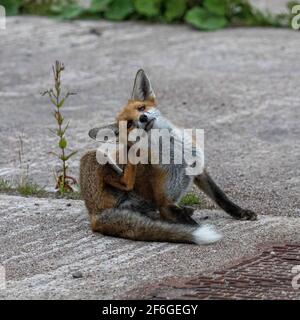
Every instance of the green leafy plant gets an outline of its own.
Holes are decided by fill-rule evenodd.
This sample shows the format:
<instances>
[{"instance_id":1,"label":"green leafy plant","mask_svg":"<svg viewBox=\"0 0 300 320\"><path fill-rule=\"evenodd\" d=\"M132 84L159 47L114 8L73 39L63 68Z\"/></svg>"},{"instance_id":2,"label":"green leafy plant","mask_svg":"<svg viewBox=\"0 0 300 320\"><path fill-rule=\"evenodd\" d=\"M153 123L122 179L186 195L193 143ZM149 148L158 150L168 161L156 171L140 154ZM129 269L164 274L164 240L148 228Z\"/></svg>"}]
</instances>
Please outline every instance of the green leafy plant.
<instances>
[{"instance_id":1,"label":"green leafy plant","mask_svg":"<svg viewBox=\"0 0 300 320\"><path fill-rule=\"evenodd\" d=\"M19 7L19 11L24 14L46 15L50 14L50 9L55 0L38 0L40 1L34 0L19 0L20 5Z\"/></svg>"},{"instance_id":2,"label":"green leafy plant","mask_svg":"<svg viewBox=\"0 0 300 320\"><path fill-rule=\"evenodd\" d=\"M134 12L134 7L132 1L133 0L114 0L110 2L105 11L104 17L110 20L123 20L127 18L128 16Z\"/></svg>"},{"instance_id":3,"label":"green leafy plant","mask_svg":"<svg viewBox=\"0 0 300 320\"><path fill-rule=\"evenodd\" d=\"M263 13L259 10L255 8L246 0L226 0L222 1L218 0L204 0L201 6L195 6L188 11L185 16L185 21L196 28L203 30L216 30L228 26L280 26L280 20L267 13Z\"/></svg>"},{"instance_id":4,"label":"green leafy plant","mask_svg":"<svg viewBox=\"0 0 300 320\"><path fill-rule=\"evenodd\" d=\"M20 13L27 14L46 15L50 15L51 13L51 7L57 5L58 2L60 6L64 5L68 5L75 4L77 0L63 0L59 1L55 0L39 0L41 1L33 0L1 0L0 5L4 6L6 10L6 15L11 16L16 15Z\"/></svg>"},{"instance_id":5,"label":"green leafy plant","mask_svg":"<svg viewBox=\"0 0 300 320\"><path fill-rule=\"evenodd\" d=\"M186 11L187 7L187 1L185 0L165 0L165 8L164 17L167 22L171 22L176 20L180 20L183 16Z\"/></svg>"},{"instance_id":6,"label":"green leafy plant","mask_svg":"<svg viewBox=\"0 0 300 320\"><path fill-rule=\"evenodd\" d=\"M69 126L69 121L65 125L65 120L61 112L61 110L65 103L68 97L75 93L68 92L63 95L61 88L61 74L65 69L64 65L60 62L56 61L54 66L52 67L54 79L54 88L48 90L43 93L43 95L48 95L51 103L54 107L53 115L57 126L55 130L50 129L51 132L58 137L58 146L60 150L60 154L51 152L58 157L62 164L56 175L56 189L61 193L73 191L73 186L77 185L76 179L67 174L68 168L67 161L77 153L77 151L74 151L67 154L66 149L68 144L66 137L66 132Z\"/></svg>"},{"instance_id":7,"label":"green leafy plant","mask_svg":"<svg viewBox=\"0 0 300 320\"><path fill-rule=\"evenodd\" d=\"M17 15L19 13L21 5L21 1L19 0L1 0L0 5L4 6L4 7L6 11L6 15L10 16L13 15Z\"/></svg>"},{"instance_id":8,"label":"green leafy plant","mask_svg":"<svg viewBox=\"0 0 300 320\"><path fill-rule=\"evenodd\" d=\"M201 7L195 7L188 11L185 17L185 21L189 24L196 28L209 31L210 30L214 30L219 29L225 27L228 23L227 18L226 20L225 16L219 15L212 13L205 9Z\"/></svg>"},{"instance_id":9,"label":"green leafy plant","mask_svg":"<svg viewBox=\"0 0 300 320\"><path fill-rule=\"evenodd\" d=\"M92 0L91 2L90 9L89 7L88 12L98 14L102 13L108 10L109 6L109 4L113 1L111 0Z\"/></svg>"},{"instance_id":10,"label":"green leafy plant","mask_svg":"<svg viewBox=\"0 0 300 320\"><path fill-rule=\"evenodd\" d=\"M77 3L73 1L60 1L62 2L55 3L49 7L49 13L58 16L59 18L68 20L69 19L73 19L81 17L85 12L85 9L82 7Z\"/></svg>"},{"instance_id":11,"label":"green leafy plant","mask_svg":"<svg viewBox=\"0 0 300 320\"><path fill-rule=\"evenodd\" d=\"M152 17L159 16L160 12L160 10L161 0L136 0L134 1L136 12L143 16L150 17Z\"/></svg>"},{"instance_id":12,"label":"green leafy plant","mask_svg":"<svg viewBox=\"0 0 300 320\"><path fill-rule=\"evenodd\" d=\"M88 8L82 6L75 0L63 0L59 1L51 0L42 0L38 2L34 0L3 0L5 6L9 15L13 15L18 13L43 14L53 15L63 19L92 18L103 18L111 20L141 19L145 19L153 21L163 21L168 23L175 22L184 22L199 30L211 31L230 26L264 26L287 27L291 19L291 13L276 15L265 13L252 6L248 0L92 0ZM297 2L293 1L289 3L289 8Z\"/></svg>"}]
</instances>

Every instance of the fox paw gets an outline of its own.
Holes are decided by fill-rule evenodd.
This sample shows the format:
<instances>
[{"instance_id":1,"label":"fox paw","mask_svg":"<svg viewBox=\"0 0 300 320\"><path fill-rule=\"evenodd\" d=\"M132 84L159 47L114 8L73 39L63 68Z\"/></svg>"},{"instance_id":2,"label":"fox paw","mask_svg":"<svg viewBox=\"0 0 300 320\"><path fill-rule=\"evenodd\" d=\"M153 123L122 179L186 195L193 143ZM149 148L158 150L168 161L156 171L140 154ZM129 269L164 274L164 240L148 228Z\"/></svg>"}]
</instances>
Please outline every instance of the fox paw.
<instances>
[{"instance_id":1,"label":"fox paw","mask_svg":"<svg viewBox=\"0 0 300 320\"><path fill-rule=\"evenodd\" d=\"M194 213L195 209L191 207L187 206L182 206L182 208L181 206L182 210L184 213L185 214L191 217Z\"/></svg>"},{"instance_id":2,"label":"fox paw","mask_svg":"<svg viewBox=\"0 0 300 320\"><path fill-rule=\"evenodd\" d=\"M242 220L250 220L252 221L257 220L257 214L254 212L250 210L246 209L244 210L242 210L239 218L237 219Z\"/></svg>"},{"instance_id":3,"label":"fox paw","mask_svg":"<svg viewBox=\"0 0 300 320\"><path fill-rule=\"evenodd\" d=\"M171 206L170 208L172 220L172 222L185 224L192 225L198 225L198 223L191 217L194 211L194 209L190 207L188 207L182 206L184 207L178 206Z\"/></svg>"}]
</instances>

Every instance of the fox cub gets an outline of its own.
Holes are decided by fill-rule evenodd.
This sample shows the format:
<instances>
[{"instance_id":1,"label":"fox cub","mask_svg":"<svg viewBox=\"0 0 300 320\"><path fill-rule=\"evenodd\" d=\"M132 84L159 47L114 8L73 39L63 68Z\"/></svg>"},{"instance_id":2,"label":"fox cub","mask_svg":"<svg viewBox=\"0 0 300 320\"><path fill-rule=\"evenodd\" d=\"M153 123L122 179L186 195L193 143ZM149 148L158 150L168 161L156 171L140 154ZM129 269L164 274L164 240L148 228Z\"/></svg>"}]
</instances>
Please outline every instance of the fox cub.
<instances>
[{"instance_id":1,"label":"fox cub","mask_svg":"<svg viewBox=\"0 0 300 320\"><path fill-rule=\"evenodd\" d=\"M255 220L257 216L254 212L242 208L232 202L216 184L204 168L200 174L190 175L186 174L187 163L183 160L183 164L178 164L173 161L164 165L160 160L158 164L133 164L129 162L125 165L99 164L96 158L96 150L87 152L82 158L80 165L80 180L81 192L90 216L92 230L107 235L135 240L150 241L177 242L203 244L217 242L221 237L212 226L206 225L199 226L192 216L193 212L191 208L178 205L179 201L186 193L193 183L203 191L220 207L234 218L244 220ZM167 129L171 137L180 141L177 136L178 132L177 128L161 114L156 105L155 95L149 79L143 70L138 70L135 80L131 98L116 118L116 122L107 126L93 128L88 134L95 139L99 130L109 128L117 134L120 121L127 121L127 134L134 128L140 128L150 133L152 129Z\"/></svg>"}]
</instances>

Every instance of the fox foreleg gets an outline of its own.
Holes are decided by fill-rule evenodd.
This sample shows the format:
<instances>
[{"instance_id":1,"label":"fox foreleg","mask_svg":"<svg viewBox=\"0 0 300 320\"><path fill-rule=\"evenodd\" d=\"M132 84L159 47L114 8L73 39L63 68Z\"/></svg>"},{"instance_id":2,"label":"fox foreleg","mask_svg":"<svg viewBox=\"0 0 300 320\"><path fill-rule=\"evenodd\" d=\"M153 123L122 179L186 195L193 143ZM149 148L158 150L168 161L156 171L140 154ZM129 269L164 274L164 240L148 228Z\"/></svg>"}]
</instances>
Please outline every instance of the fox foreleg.
<instances>
[{"instance_id":1,"label":"fox foreleg","mask_svg":"<svg viewBox=\"0 0 300 320\"><path fill-rule=\"evenodd\" d=\"M111 186L123 191L132 191L134 187L136 178L136 165L134 165L130 163L127 163L125 167L123 173L121 177L114 175L111 174L104 177L104 181Z\"/></svg>"}]
</instances>

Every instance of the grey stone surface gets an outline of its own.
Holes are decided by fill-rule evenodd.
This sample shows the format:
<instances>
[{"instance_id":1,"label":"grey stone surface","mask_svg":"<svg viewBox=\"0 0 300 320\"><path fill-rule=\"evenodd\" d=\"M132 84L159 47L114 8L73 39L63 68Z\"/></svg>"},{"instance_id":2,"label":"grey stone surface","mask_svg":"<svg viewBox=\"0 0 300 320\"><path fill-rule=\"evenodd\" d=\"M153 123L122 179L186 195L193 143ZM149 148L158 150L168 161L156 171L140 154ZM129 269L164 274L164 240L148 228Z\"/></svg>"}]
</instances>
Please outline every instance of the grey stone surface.
<instances>
[{"instance_id":1,"label":"grey stone surface","mask_svg":"<svg viewBox=\"0 0 300 320\"><path fill-rule=\"evenodd\" d=\"M130 96L134 76L137 69L143 67L151 77L161 110L175 123L186 128L205 128L205 161L213 177L235 201L258 212L260 219L256 222L240 222L232 220L219 211L202 210L199 216L208 215L224 234L224 240L215 246L203 247L157 243L134 242L106 237L91 233L82 201L25 198L0 195L0 261L7 269L7 290L0 292L0 298L114 298L133 288L147 282L174 275L192 275L205 270L213 270L244 257L254 255L260 248L262 243L299 240L299 199L300 119L298 90L300 83L298 72L300 65L298 57L300 48L299 33L286 29L229 29L208 33L199 32L184 26L172 26L130 22L113 24L105 21L79 21L68 23L37 17L8 18L6 31L0 30L0 178L18 179L18 136L23 133L24 147L23 167L29 164L29 176L41 185L54 187L53 172L58 161L47 152L55 150L56 140L47 130L54 125L48 100L39 93L51 86L51 65L57 59L64 61L66 66L63 82L67 89L78 92L76 96L70 98L64 109L65 116L72 121L68 135L71 148L80 151L70 164L73 174L77 176L80 157L87 149L97 147L88 137L87 132L92 126L111 120ZM81 273L83 278L72 276Z\"/></svg>"},{"instance_id":2,"label":"grey stone surface","mask_svg":"<svg viewBox=\"0 0 300 320\"><path fill-rule=\"evenodd\" d=\"M81 201L39 199L0 195L0 264L5 266L7 279L6 290L0 290L0 299L99 299L126 298L126 291L139 287L149 282L157 281L170 276L186 276L195 275L204 271L210 272L231 264L240 259L250 257L264 249L269 244L285 241L299 241L300 218L263 216L256 222L243 222L233 220L220 211L204 210L196 214L197 221L215 224L224 237L221 242L210 246L200 246L184 244L153 243L137 242L94 234L90 230L85 210Z\"/></svg>"}]
</instances>

